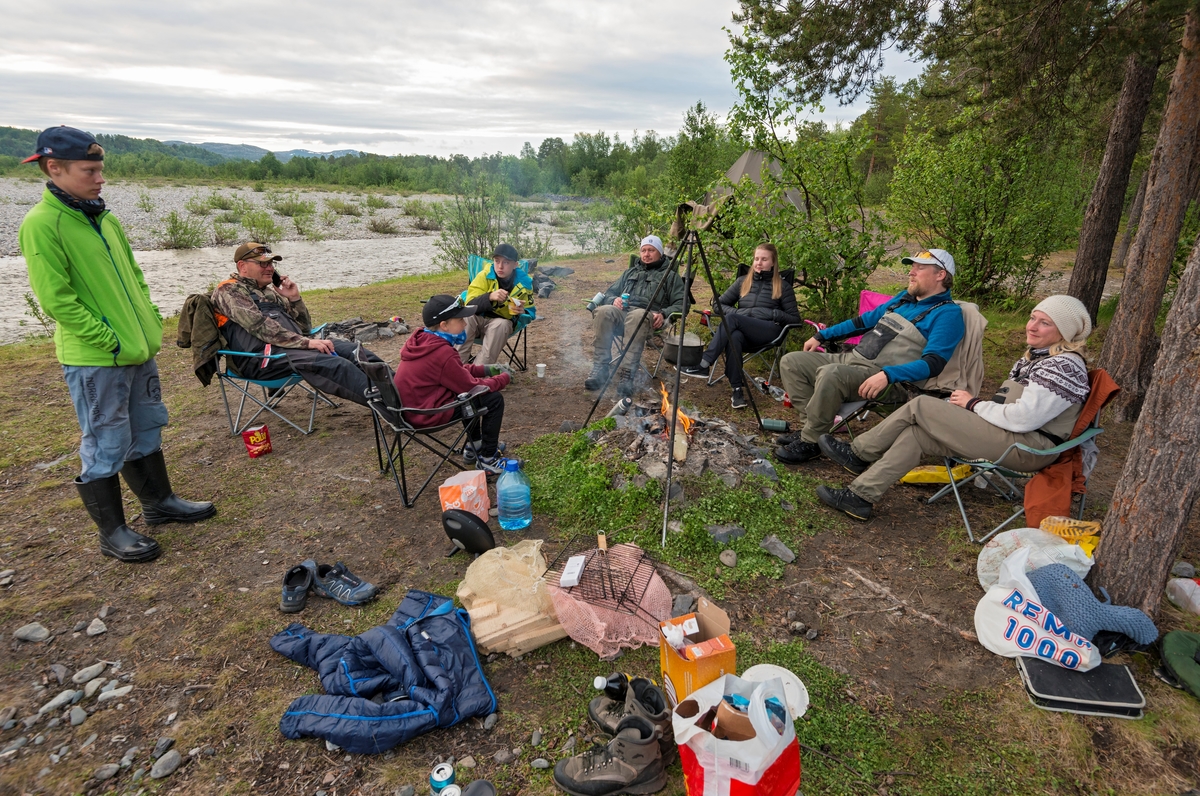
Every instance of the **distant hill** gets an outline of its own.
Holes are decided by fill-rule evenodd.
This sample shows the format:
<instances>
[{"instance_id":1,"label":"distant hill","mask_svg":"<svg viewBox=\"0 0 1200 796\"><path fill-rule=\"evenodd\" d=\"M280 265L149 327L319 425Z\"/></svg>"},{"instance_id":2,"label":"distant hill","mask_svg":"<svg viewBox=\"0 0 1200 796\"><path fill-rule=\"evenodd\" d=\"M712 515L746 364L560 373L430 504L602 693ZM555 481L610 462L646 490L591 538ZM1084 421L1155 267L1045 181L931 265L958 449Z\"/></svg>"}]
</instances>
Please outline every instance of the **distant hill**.
<instances>
[{"instance_id":1,"label":"distant hill","mask_svg":"<svg viewBox=\"0 0 1200 796\"><path fill-rule=\"evenodd\" d=\"M248 160L257 161L267 154L268 150L255 146L243 144L232 144L213 142L204 142L194 146L233 160ZM293 157L338 157L346 155L357 155L361 153L357 150L346 149L327 152L320 152L304 149L295 149L291 150L273 152L279 161L285 163ZM180 142L172 141L168 144L190 146Z\"/></svg>"},{"instance_id":2,"label":"distant hill","mask_svg":"<svg viewBox=\"0 0 1200 796\"><path fill-rule=\"evenodd\" d=\"M109 154L161 154L199 162L206 165L214 165L228 160L218 153L193 145L180 142L163 142L153 139L141 139L120 135L96 134L96 138ZM0 154L23 158L33 153L39 131L0 126Z\"/></svg>"},{"instance_id":3,"label":"distant hill","mask_svg":"<svg viewBox=\"0 0 1200 796\"><path fill-rule=\"evenodd\" d=\"M285 151L278 151L274 153L278 160L285 163L293 157L309 157L313 158L322 157L339 157L349 155L358 155L362 154L359 150L347 149L324 152L317 152L305 149L296 149Z\"/></svg>"}]
</instances>

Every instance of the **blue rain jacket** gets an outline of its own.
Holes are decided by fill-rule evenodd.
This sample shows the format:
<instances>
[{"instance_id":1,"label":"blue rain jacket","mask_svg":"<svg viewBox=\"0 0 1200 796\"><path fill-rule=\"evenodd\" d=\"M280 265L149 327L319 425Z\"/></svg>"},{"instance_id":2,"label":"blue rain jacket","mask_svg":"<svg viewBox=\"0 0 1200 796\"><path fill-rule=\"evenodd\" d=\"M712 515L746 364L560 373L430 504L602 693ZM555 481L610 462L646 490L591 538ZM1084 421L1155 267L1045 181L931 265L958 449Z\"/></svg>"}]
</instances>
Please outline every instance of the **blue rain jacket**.
<instances>
[{"instance_id":1,"label":"blue rain jacket","mask_svg":"<svg viewBox=\"0 0 1200 796\"><path fill-rule=\"evenodd\" d=\"M411 589L387 624L354 637L318 633L294 623L271 639L271 648L294 661L316 670L327 694L302 696L294 701L282 717L279 728L287 738L320 737L354 753L381 753L437 727L448 727L470 718L494 713L497 702L481 667L471 634L469 615L462 609L455 610L449 598Z\"/></svg>"}]
</instances>

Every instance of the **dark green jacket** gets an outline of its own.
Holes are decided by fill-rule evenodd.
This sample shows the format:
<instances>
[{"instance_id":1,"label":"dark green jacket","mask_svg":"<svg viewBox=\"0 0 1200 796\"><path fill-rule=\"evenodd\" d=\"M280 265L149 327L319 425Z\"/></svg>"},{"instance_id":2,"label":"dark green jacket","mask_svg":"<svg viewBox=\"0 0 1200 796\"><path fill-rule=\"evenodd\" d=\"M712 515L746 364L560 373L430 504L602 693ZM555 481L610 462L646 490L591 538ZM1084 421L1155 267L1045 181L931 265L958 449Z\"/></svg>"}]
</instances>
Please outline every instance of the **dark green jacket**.
<instances>
[{"instance_id":1,"label":"dark green jacket","mask_svg":"<svg viewBox=\"0 0 1200 796\"><path fill-rule=\"evenodd\" d=\"M161 348L163 322L120 224L110 212L101 213L94 225L84 213L67 207L46 189L41 200L24 218L19 231L19 246L27 264L30 285L43 310L56 322L54 337L58 362L73 366L125 366L142 364L153 358Z\"/></svg>"},{"instance_id":2,"label":"dark green jacket","mask_svg":"<svg viewBox=\"0 0 1200 796\"><path fill-rule=\"evenodd\" d=\"M635 256L633 263L612 286L607 289L602 304L612 304L614 299L626 293L630 295L632 308L643 309L648 308L660 312L667 316L683 311L685 287L683 279L679 276L670 260L665 258L656 263L648 265ZM655 301L651 305L650 300L665 272L666 280Z\"/></svg>"}]
</instances>

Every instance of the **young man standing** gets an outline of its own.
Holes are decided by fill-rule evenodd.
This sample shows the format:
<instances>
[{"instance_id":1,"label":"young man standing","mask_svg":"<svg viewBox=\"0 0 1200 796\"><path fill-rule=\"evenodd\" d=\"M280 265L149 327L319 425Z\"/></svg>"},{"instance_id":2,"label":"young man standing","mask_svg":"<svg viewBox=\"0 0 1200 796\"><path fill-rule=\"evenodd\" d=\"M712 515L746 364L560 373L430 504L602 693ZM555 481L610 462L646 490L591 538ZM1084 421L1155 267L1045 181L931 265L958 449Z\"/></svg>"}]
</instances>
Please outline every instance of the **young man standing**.
<instances>
[{"instance_id":1,"label":"young man standing","mask_svg":"<svg viewBox=\"0 0 1200 796\"><path fill-rule=\"evenodd\" d=\"M90 133L61 125L44 131L38 136L36 153L23 162L36 162L49 179L41 201L26 215L19 232L20 249L26 259L31 287L43 310L56 322L54 341L82 433L80 448L82 471L75 483L89 514L99 528L101 553L126 562L148 561L160 555L158 542L126 526L118 472L141 502L146 524L201 521L217 513L212 503L186 501L173 494L161 448L161 430L168 422L155 359L162 342L162 320L119 222L106 209L101 194L104 150Z\"/></svg>"}]
</instances>

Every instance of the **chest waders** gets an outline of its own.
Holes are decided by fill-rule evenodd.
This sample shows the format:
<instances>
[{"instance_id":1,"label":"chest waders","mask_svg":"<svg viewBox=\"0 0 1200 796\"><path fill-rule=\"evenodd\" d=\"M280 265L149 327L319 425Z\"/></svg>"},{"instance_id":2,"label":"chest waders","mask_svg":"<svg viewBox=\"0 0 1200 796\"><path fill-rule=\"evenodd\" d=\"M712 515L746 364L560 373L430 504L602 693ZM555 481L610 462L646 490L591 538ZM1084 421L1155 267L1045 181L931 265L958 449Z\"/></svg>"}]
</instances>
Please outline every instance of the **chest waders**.
<instances>
[{"instance_id":1,"label":"chest waders","mask_svg":"<svg viewBox=\"0 0 1200 796\"><path fill-rule=\"evenodd\" d=\"M1069 439L1083 407L1083 403L1075 403L1037 430L1057 445ZM1011 404L1017 402L1027 386L1007 378L993 396L992 401L1001 404Z\"/></svg>"},{"instance_id":2,"label":"chest waders","mask_svg":"<svg viewBox=\"0 0 1200 796\"><path fill-rule=\"evenodd\" d=\"M915 326L938 307L951 302L947 300L929 307L910 320L890 310L884 314L873 328L862 336L861 340L847 356L846 363L866 366L877 372L888 366L900 365L920 359L927 343L926 337ZM914 384L919 388L925 384L923 380Z\"/></svg>"}]
</instances>

